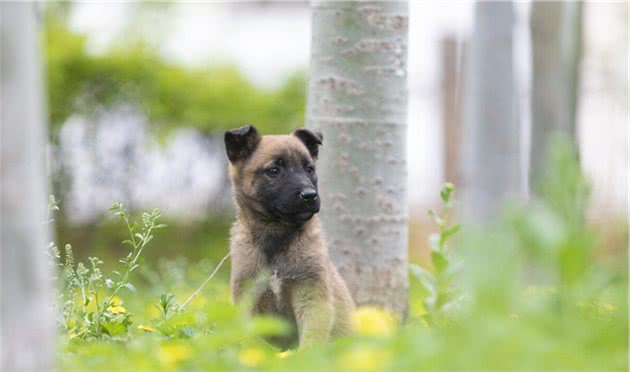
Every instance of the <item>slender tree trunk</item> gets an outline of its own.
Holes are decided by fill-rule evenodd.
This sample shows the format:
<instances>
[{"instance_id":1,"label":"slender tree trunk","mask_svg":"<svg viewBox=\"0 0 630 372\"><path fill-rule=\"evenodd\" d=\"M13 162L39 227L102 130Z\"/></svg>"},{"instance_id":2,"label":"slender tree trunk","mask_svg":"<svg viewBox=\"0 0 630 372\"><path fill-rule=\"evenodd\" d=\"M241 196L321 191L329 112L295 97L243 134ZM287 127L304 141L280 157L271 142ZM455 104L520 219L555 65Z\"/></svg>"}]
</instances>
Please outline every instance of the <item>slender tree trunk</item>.
<instances>
[{"instance_id":1,"label":"slender tree trunk","mask_svg":"<svg viewBox=\"0 0 630 372\"><path fill-rule=\"evenodd\" d=\"M442 40L441 47L442 57L441 61L442 69L441 79L442 107L443 138L444 154L444 172L445 180L459 185L461 168L460 166L461 154L462 110L462 102L463 72L459 64L464 61L465 42L461 45L458 52L458 41L452 36L447 36Z\"/></svg>"},{"instance_id":2,"label":"slender tree trunk","mask_svg":"<svg viewBox=\"0 0 630 372\"><path fill-rule=\"evenodd\" d=\"M555 135L562 135L577 145L576 114L579 80L579 70L581 55L582 2L556 2L533 2L530 23L532 39L533 69L532 102L532 134L529 178L530 188L535 193L542 179L547 160L547 152L550 140Z\"/></svg>"},{"instance_id":3,"label":"slender tree trunk","mask_svg":"<svg viewBox=\"0 0 630 372\"><path fill-rule=\"evenodd\" d=\"M346 281L357 305L371 304L387 308L404 316L407 308L408 277L407 272L408 231L406 151L407 77L406 69L408 22L408 4L404 2L318 2L313 5L312 28L312 46L307 125L324 133L324 142L318 167L323 205L321 216L333 259Z\"/></svg>"},{"instance_id":4,"label":"slender tree trunk","mask_svg":"<svg viewBox=\"0 0 630 372\"><path fill-rule=\"evenodd\" d=\"M45 371L51 369L54 337L54 318L52 309L53 287L46 260L46 250L49 240L47 224L47 184L44 160L45 142L45 123L43 107L42 72L39 55L39 34L34 3L1 3L0 8L1 36L0 54L1 72L0 100L1 130L1 197L0 201L1 235L0 258L1 296L1 370L6 371Z\"/></svg>"},{"instance_id":5,"label":"slender tree trunk","mask_svg":"<svg viewBox=\"0 0 630 372\"><path fill-rule=\"evenodd\" d=\"M520 197L519 128L515 115L513 64L513 29L514 21L513 6L511 2L478 2L475 6L475 24L466 74L466 83L464 97L464 122L462 146L463 185L462 190L462 215L464 219L475 222L484 223L494 218L505 200L514 197Z\"/></svg>"}]
</instances>

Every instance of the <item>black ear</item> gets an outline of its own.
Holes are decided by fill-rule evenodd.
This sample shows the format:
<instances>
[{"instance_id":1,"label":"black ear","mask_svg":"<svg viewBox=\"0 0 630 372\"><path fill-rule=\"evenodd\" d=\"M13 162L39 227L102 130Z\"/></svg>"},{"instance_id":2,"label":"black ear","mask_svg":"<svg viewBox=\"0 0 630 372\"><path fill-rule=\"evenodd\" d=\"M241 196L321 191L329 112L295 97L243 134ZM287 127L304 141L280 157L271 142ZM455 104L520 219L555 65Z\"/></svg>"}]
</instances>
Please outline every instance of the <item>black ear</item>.
<instances>
[{"instance_id":1,"label":"black ear","mask_svg":"<svg viewBox=\"0 0 630 372\"><path fill-rule=\"evenodd\" d=\"M250 125L247 125L239 128L230 130L226 132L224 137L227 156L231 163L246 159L253 153L261 138L256 128Z\"/></svg>"},{"instance_id":2,"label":"black ear","mask_svg":"<svg viewBox=\"0 0 630 372\"><path fill-rule=\"evenodd\" d=\"M300 141L304 143L312 157L315 159L318 157L319 150L319 146L323 144L323 136L321 132L314 132L307 129L301 128L294 131L293 135L300 139Z\"/></svg>"}]
</instances>

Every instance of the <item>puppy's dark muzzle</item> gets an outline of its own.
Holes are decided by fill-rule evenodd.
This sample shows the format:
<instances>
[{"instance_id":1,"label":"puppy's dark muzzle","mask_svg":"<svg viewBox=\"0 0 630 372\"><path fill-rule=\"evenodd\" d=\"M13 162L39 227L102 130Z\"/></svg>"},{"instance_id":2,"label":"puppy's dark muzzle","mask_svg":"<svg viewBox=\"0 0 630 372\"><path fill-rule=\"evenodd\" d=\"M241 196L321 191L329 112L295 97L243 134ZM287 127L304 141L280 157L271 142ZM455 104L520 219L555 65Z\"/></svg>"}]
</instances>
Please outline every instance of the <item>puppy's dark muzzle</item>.
<instances>
[{"instance_id":1,"label":"puppy's dark muzzle","mask_svg":"<svg viewBox=\"0 0 630 372\"><path fill-rule=\"evenodd\" d=\"M305 205L308 210L315 213L319 212L320 205L319 196L316 190L311 188L309 188L300 192L299 196L303 201Z\"/></svg>"}]
</instances>

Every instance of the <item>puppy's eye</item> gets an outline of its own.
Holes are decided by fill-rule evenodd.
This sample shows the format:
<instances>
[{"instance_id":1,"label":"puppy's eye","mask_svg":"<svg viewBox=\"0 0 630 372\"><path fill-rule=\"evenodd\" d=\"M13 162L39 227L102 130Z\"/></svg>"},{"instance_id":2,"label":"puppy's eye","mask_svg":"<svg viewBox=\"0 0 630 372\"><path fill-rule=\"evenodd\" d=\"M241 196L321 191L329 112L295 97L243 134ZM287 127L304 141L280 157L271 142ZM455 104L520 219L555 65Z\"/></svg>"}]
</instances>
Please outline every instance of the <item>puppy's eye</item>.
<instances>
[{"instance_id":1,"label":"puppy's eye","mask_svg":"<svg viewBox=\"0 0 630 372\"><path fill-rule=\"evenodd\" d=\"M279 174L280 170L280 168L278 167L271 167L266 170L266 173L271 176L275 176Z\"/></svg>"},{"instance_id":2,"label":"puppy's eye","mask_svg":"<svg viewBox=\"0 0 630 372\"><path fill-rule=\"evenodd\" d=\"M316 173L315 172L315 167L311 165L307 166L306 165L306 169L305 167L307 173L310 174Z\"/></svg>"}]
</instances>

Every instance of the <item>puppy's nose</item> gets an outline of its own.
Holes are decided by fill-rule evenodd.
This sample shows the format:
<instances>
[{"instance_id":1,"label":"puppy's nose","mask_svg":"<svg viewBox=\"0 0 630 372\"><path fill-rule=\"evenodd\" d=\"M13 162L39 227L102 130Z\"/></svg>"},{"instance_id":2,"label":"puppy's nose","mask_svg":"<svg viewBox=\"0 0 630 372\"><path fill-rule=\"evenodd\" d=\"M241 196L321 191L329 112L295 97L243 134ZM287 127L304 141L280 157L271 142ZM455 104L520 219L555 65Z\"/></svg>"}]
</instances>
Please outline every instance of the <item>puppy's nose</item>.
<instances>
[{"instance_id":1,"label":"puppy's nose","mask_svg":"<svg viewBox=\"0 0 630 372\"><path fill-rule=\"evenodd\" d=\"M309 188L300 192L300 197L306 202L310 204L316 201L318 197L318 194L315 189Z\"/></svg>"}]
</instances>

